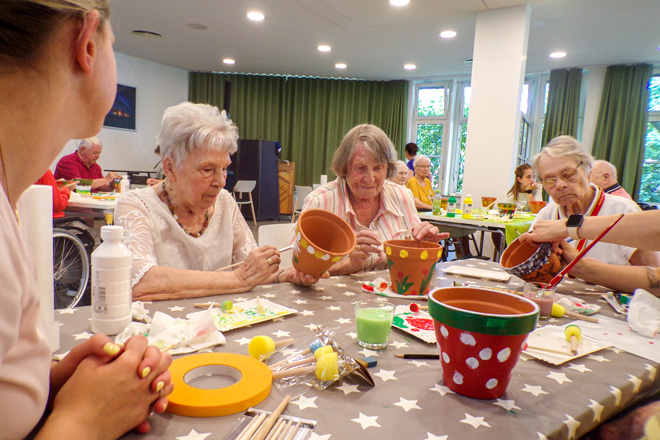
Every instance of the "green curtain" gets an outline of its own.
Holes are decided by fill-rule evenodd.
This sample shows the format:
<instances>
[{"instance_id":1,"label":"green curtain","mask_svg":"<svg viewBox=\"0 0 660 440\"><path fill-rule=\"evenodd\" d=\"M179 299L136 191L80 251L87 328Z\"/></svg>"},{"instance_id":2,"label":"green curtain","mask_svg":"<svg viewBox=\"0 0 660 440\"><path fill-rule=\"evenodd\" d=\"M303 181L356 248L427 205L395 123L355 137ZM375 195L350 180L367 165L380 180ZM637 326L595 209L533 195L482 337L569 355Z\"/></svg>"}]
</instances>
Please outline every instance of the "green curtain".
<instances>
[{"instance_id":1,"label":"green curtain","mask_svg":"<svg viewBox=\"0 0 660 440\"><path fill-rule=\"evenodd\" d=\"M576 68L574 69L560 69L552 70L550 74L549 84L548 101L542 137L542 145L546 145L553 138L560 135L569 135L576 137L577 133L580 93L582 77L582 69Z\"/></svg>"},{"instance_id":2,"label":"green curtain","mask_svg":"<svg viewBox=\"0 0 660 440\"><path fill-rule=\"evenodd\" d=\"M361 123L372 123L383 129L393 142L401 158L405 142L408 81L365 81L252 75L203 73L193 71L190 75L189 100L193 102L204 102L221 107L224 99L224 85L227 80L232 82L230 117L237 124L241 138L279 140L283 148L281 157L296 163L296 183L302 185L318 183L321 174L328 174L330 179L333 175L330 169L332 158L343 137L350 128Z\"/></svg>"},{"instance_id":3,"label":"green curtain","mask_svg":"<svg viewBox=\"0 0 660 440\"><path fill-rule=\"evenodd\" d=\"M618 169L619 183L636 199L641 177L641 168L644 155L644 145L647 120L648 91L647 85L653 71L653 66L646 64L628 65L609 66L606 72L599 114L597 122L592 153L597 158L609 161Z\"/></svg>"}]
</instances>

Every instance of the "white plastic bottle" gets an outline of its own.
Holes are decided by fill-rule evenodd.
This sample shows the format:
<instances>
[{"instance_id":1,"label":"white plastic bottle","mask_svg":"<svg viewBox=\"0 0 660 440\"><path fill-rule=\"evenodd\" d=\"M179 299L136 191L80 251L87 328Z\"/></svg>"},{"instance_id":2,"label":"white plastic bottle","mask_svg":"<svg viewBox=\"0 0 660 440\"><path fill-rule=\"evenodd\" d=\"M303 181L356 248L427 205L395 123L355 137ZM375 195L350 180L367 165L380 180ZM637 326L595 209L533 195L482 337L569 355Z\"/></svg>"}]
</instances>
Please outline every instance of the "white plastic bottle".
<instances>
[{"instance_id":1,"label":"white plastic bottle","mask_svg":"<svg viewBox=\"0 0 660 440\"><path fill-rule=\"evenodd\" d=\"M130 180L128 175L123 175L121 179L120 186L120 193L123 194L129 191L130 189Z\"/></svg>"},{"instance_id":2,"label":"white plastic bottle","mask_svg":"<svg viewBox=\"0 0 660 440\"><path fill-rule=\"evenodd\" d=\"M92 289L92 332L97 333L104 333L110 335L115 335L122 332L132 321L131 304L132 306L131 274L132 256L129 250L121 243L123 232L122 226L102 226L101 235L103 242L91 255Z\"/></svg>"}]
</instances>

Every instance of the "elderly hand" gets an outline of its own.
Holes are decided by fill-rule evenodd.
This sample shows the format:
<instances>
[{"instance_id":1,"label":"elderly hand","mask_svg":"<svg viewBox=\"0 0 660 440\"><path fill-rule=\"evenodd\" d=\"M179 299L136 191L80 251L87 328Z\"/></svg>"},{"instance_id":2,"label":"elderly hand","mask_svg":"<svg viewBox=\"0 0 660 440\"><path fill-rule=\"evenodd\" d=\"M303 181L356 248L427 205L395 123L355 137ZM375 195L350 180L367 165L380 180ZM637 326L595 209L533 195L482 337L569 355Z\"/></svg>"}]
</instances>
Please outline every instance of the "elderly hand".
<instances>
[{"instance_id":1,"label":"elderly hand","mask_svg":"<svg viewBox=\"0 0 660 440\"><path fill-rule=\"evenodd\" d=\"M113 180L117 179L121 179L122 177L121 175L115 172L108 172L106 176L105 177L107 183L111 183Z\"/></svg>"},{"instance_id":2,"label":"elderly hand","mask_svg":"<svg viewBox=\"0 0 660 440\"><path fill-rule=\"evenodd\" d=\"M412 232L413 238L419 241L426 241L430 242L437 243L441 240L449 238L450 234L448 233L440 233L438 228L434 226L428 222L421 222L413 227Z\"/></svg>"},{"instance_id":3,"label":"elderly hand","mask_svg":"<svg viewBox=\"0 0 660 440\"><path fill-rule=\"evenodd\" d=\"M277 249L272 246L263 246L252 251L245 260L235 271L239 279L246 282L253 287L261 284L265 284L269 282L269 278L279 270L279 264L281 260Z\"/></svg>"},{"instance_id":4,"label":"elderly hand","mask_svg":"<svg viewBox=\"0 0 660 440\"><path fill-rule=\"evenodd\" d=\"M556 241L561 240L568 236L568 233L565 220L539 220L534 225L532 230L520 236L521 241L543 242Z\"/></svg>"},{"instance_id":5,"label":"elderly hand","mask_svg":"<svg viewBox=\"0 0 660 440\"><path fill-rule=\"evenodd\" d=\"M306 274L302 272L296 271L294 267L291 267L286 269L282 269L283 271L279 278L279 282L289 282L293 284L305 286L309 286L317 283L319 279L324 278L330 278L330 273L326 271L318 278L313 277L312 275Z\"/></svg>"},{"instance_id":6,"label":"elderly hand","mask_svg":"<svg viewBox=\"0 0 660 440\"><path fill-rule=\"evenodd\" d=\"M78 184L80 182L76 181L73 181L73 182L66 184L65 187L72 191L73 191Z\"/></svg>"}]
</instances>

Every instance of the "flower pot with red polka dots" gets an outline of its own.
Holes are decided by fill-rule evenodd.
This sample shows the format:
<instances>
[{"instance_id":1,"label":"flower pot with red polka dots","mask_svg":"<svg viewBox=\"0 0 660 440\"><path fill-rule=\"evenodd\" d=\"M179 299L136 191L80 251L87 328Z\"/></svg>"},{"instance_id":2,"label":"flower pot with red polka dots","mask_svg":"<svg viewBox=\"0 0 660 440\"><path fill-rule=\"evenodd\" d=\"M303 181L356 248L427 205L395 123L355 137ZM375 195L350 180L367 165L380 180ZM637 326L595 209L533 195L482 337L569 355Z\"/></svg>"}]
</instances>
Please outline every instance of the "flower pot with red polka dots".
<instances>
[{"instance_id":1,"label":"flower pot with red polka dots","mask_svg":"<svg viewBox=\"0 0 660 440\"><path fill-rule=\"evenodd\" d=\"M348 223L334 213L318 209L310 209L301 214L297 223L295 233L296 234L292 260L294 268L298 271L318 278L335 263L339 261L355 249L356 245L356 237L355 233Z\"/></svg>"},{"instance_id":2,"label":"flower pot with red polka dots","mask_svg":"<svg viewBox=\"0 0 660 440\"><path fill-rule=\"evenodd\" d=\"M433 319L435 332L439 349L443 378L446 385L455 392L469 397L481 399L493 399L501 397L506 391L514 368L528 336L536 327L539 315L539 307L533 302L521 296L500 291L466 287L447 287L433 290L429 295L429 313Z\"/></svg>"},{"instance_id":3,"label":"flower pot with red polka dots","mask_svg":"<svg viewBox=\"0 0 660 440\"><path fill-rule=\"evenodd\" d=\"M431 283L436 263L442 255L442 246L435 243L413 240L390 240L383 243L388 262L388 266L390 273L392 290L399 294L417 296L426 295Z\"/></svg>"}]
</instances>

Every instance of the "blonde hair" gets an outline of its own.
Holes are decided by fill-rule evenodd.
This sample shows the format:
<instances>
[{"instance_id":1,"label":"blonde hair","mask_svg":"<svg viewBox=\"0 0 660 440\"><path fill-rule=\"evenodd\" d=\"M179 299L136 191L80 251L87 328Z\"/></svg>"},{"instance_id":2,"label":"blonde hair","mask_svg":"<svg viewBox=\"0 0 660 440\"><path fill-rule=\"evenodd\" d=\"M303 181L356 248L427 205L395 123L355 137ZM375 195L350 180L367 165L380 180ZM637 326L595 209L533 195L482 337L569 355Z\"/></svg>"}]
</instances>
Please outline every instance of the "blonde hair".
<instances>
[{"instance_id":1,"label":"blonde hair","mask_svg":"<svg viewBox=\"0 0 660 440\"><path fill-rule=\"evenodd\" d=\"M397 173L396 166L397 155L392 143L386 134L377 126L370 124L362 124L353 128L346 134L334 156L331 167L333 172L339 177L347 177L350 161L356 149L359 144L363 145L366 150L375 156L378 162L387 164L387 178L391 178Z\"/></svg>"},{"instance_id":2,"label":"blonde hair","mask_svg":"<svg viewBox=\"0 0 660 440\"><path fill-rule=\"evenodd\" d=\"M514 183L513 185L507 194L508 195L512 196L514 200L517 200L520 192L521 192L520 187L520 183L517 178L522 178L524 175L526 170L533 169L531 165L527 163L523 163L516 168L514 174L515 174Z\"/></svg>"},{"instance_id":3,"label":"blonde hair","mask_svg":"<svg viewBox=\"0 0 660 440\"><path fill-rule=\"evenodd\" d=\"M81 18L93 10L99 11L101 26L110 19L110 9L108 0L3 0L0 10L0 66L20 64L34 67L43 47L60 23L72 18Z\"/></svg>"}]
</instances>

